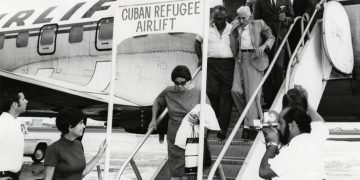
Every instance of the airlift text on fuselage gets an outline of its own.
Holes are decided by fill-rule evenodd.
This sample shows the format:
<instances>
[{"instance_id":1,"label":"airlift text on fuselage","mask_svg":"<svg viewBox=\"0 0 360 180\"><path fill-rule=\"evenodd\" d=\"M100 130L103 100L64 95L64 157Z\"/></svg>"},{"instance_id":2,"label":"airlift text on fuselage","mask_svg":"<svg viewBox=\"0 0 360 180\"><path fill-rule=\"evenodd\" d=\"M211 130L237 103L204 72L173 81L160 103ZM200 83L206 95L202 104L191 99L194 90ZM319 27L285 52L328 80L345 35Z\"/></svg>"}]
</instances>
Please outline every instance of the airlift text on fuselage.
<instances>
[{"instance_id":1,"label":"airlift text on fuselage","mask_svg":"<svg viewBox=\"0 0 360 180\"><path fill-rule=\"evenodd\" d=\"M58 15L59 14L53 15L51 13L62 5L49 7L38 16L31 24L31 25L43 24L47 23L48 24L53 23L58 20L61 22L69 21L77 11L81 9L86 3L90 2L79 2L72 6L71 8L64 12L64 14ZM27 20L35 14L36 9L30 9L28 10L21 10L11 14L7 13L0 14L0 21L6 18L10 18L1 25L1 28L4 30L12 26L16 25L16 27L20 27L29 26L30 24ZM88 9L85 12L81 17L81 19L87 19L92 17L96 12L101 11L108 11L113 3L117 0L98 0ZM59 16L62 18L54 20L55 16ZM93 0L89 3L94 2ZM112 14L113 17L113 13Z\"/></svg>"}]
</instances>

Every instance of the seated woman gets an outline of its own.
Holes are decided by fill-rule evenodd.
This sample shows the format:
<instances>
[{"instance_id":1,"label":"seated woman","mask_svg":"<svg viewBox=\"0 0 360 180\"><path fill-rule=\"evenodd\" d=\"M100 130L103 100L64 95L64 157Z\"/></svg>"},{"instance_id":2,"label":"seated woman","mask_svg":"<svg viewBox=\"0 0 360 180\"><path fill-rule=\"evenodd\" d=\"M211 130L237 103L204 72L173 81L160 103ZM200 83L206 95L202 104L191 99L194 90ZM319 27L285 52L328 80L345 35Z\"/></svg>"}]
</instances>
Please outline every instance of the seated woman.
<instances>
[{"instance_id":1,"label":"seated woman","mask_svg":"<svg viewBox=\"0 0 360 180\"><path fill-rule=\"evenodd\" d=\"M96 155L95 155L87 164L85 160L84 149L82 144L77 138L82 136L84 131L85 127L83 120L85 116L80 110L74 108L66 107L61 110L56 118L56 124L57 128L61 131L61 138L47 148L44 165L45 167L45 174L44 180L80 180L93 169L97 162L101 158L105 151L107 145L105 140L101 145Z\"/></svg>"},{"instance_id":2,"label":"seated woman","mask_svg":"<svg viewBox=\"0 0 360 180\"><path fill-rule=\"evenodd\" d=\"M168 126L167 133L168 155L168 161L172 180L181 179L187 179L185 172L185 150L175 145L174 144L176 135L179 128L183 119L196 105L200 103L200 97L201 91L188 83L192 78L189 69L185 66L180 65L175 67L171 75L171 79L174 83L174 86L169 86L163 90L160 94L155 100L153 105L152 114L152 120L149 125L149 129L152 128L156 128L156 115L160 107L167 107L169 116Z\"/></svg>"}]
</instances>

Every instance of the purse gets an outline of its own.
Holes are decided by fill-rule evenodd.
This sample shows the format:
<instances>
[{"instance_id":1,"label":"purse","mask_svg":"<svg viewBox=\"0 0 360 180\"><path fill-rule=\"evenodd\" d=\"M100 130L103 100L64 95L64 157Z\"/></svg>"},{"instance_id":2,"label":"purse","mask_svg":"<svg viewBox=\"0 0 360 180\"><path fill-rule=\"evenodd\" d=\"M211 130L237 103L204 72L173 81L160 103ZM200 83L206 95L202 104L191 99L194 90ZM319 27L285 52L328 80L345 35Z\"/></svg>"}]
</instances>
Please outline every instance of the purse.
<instances>
[{"instance_id":1,"label":"purse","mask_svg":"<svg viewBox=\"0 0 360 180\"><path fill-rule=\"evenodd\" d=\"M194 129L194 127L193 125L192 133L191 137L186 139L185 156L185 173L188 175L193 175L197 174L198 164L198 153L199 141L199 137L196 137ZM212 166L211 165L211 156L208 145L207 140L207 138L205 138L204 141L204 153L203 164L204 168Z\"/></svg>"}]
</instances>

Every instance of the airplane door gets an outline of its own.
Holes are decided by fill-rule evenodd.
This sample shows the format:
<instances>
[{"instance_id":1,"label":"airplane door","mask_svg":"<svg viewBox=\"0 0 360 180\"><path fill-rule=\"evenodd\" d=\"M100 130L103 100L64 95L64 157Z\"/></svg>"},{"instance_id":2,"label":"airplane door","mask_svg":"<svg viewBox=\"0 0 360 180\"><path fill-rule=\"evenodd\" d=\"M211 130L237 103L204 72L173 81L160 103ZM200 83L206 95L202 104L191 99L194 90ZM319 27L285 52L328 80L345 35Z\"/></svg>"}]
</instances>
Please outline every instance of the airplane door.
<instances>
[{"instance_id":1,"label":"airplane door","mask_svg":"<svg viewBox=\"0 0 360 180\"><path fill-rule=\"evenodd\" d=\"M113 18L102 18L98 23L97 27L95 43L95 47L98 51L111 50L112 46L113 30Z\"/></svg>"},{"instance_id":2,"label":"airplane door","mask_svg":"<svg viewBox=\"0 0 360 180\"><path fill-rule=\"evenodd\" d=\"M39 55L45 55L54 54L56 49L56 41L58 26L57 24L49 24L51 25L46 25L41 28L40 31L38 41L38 51Z\"/></svg>"}]
</instances>

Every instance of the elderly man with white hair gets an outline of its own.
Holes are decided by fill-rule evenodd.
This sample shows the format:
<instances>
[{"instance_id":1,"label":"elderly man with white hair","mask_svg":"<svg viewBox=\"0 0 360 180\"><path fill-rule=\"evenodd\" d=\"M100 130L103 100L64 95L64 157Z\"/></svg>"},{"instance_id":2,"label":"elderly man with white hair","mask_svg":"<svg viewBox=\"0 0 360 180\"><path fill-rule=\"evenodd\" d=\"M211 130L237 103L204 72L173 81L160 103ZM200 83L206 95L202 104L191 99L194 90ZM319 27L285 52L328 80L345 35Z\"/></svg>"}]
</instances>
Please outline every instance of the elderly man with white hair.
<instances>
[{"instance_id":1,"label":"elderly man with white hair","mask_svg":"<svg viewBox=\"0 0 360 180\"><path fill-rule=\"evenodd\" d=\"M244 101L244 95L246 103L247 103L263 77L264 70L269 66L269 60L267 55L264 51L271 48L274 43L275 39L270 28L265 23L263 20L251 20L251 13L249 7L245 6L241 6L237 11L237 16L233 23L233 25L230 36L230 45L234 56L236 60L235 65L232 90L231 90L234 102L241 114L245 104ZM252 103L248 113L246 116L244 125L243 138L247 139L250 131L249 129L253 124L253 119L262 119L263 114L260 102L261 94L261 90L257 95L254 102Z\"/></svg>"}]
</instances>

